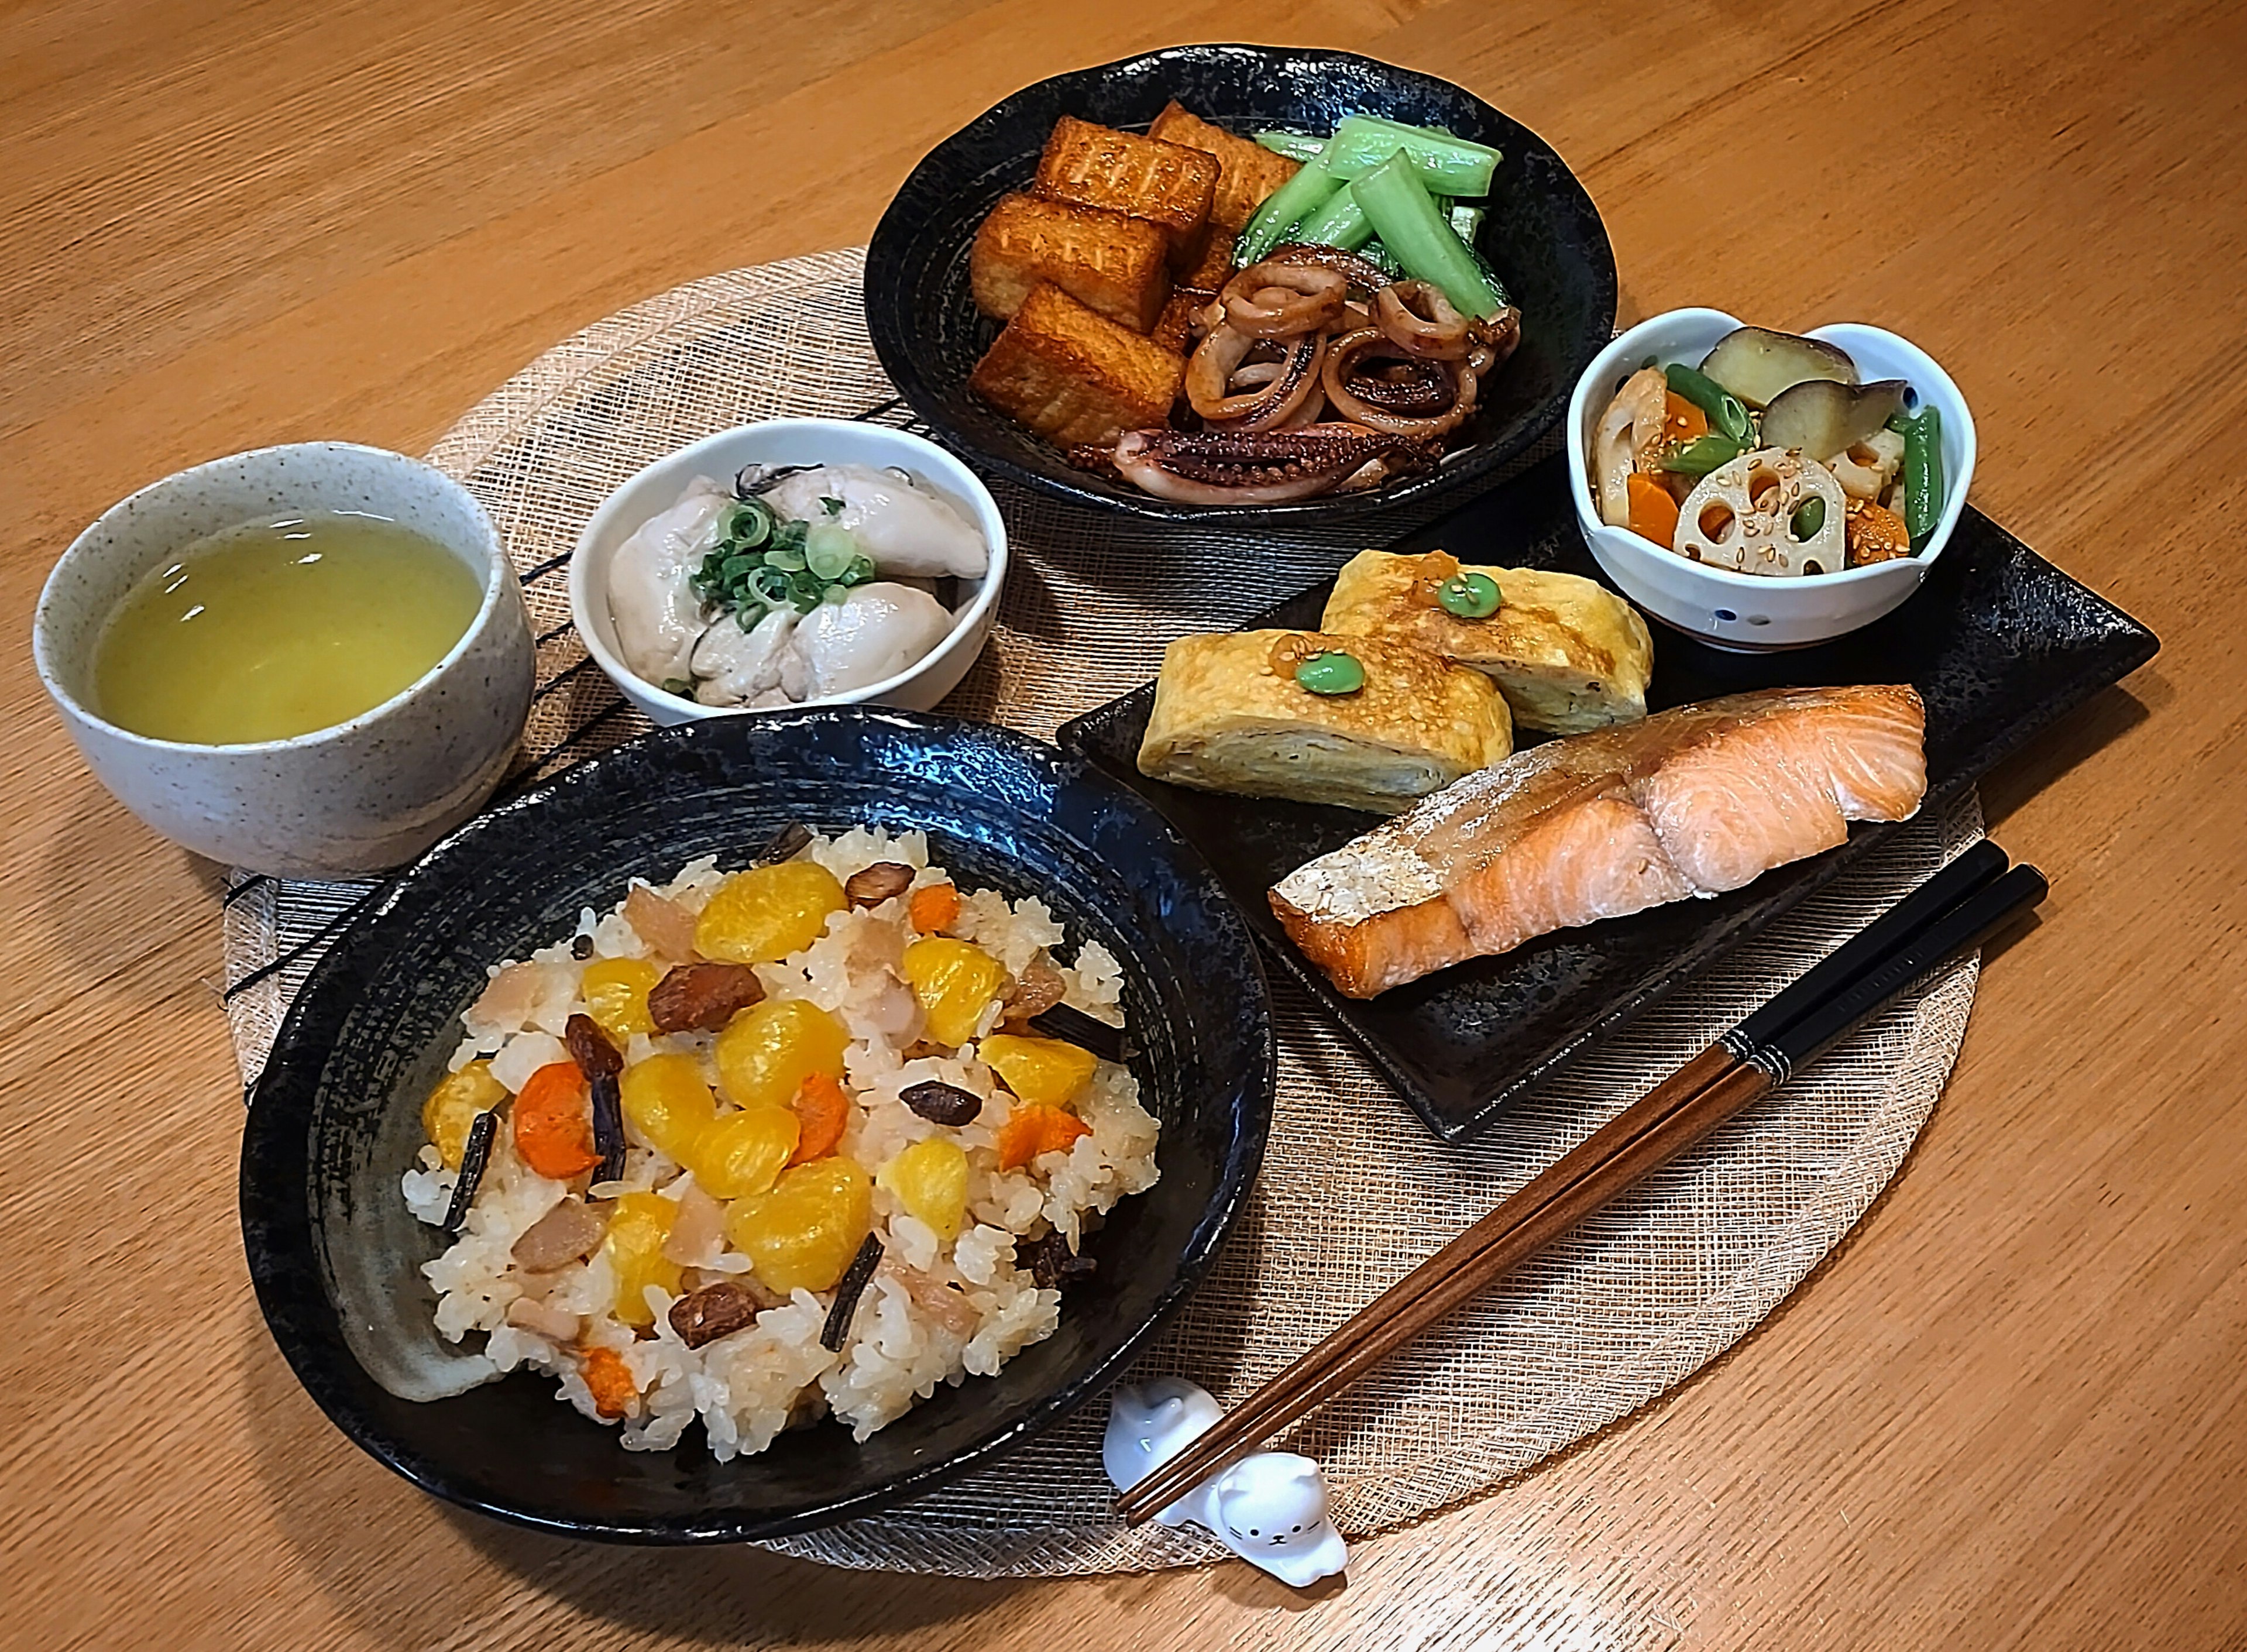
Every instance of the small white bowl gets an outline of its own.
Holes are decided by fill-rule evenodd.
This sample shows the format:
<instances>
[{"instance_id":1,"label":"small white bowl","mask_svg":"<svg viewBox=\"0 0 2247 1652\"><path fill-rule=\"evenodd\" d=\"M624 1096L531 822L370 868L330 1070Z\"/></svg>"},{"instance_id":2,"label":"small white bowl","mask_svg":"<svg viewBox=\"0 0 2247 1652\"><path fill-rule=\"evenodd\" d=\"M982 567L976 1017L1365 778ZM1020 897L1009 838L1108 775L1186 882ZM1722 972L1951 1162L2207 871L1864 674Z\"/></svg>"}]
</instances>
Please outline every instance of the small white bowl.
<instances>
[{"instance_id":1,"label":"small white bowl","mask_svg":"<svg viewBox=\"0 0 2247 1652\"><path fill-rule=\"evenodd\" d=\"M1004 523L994 498L973 472L944 448L905 432L852 420L791 417L734 427L695 442L645 467L604 501L577 541L568 585L574 623L589 654L629 700L663 726L751 712L749 707L707 706L669 693L634 674L620 658L607 598L609 570L617 550L645 522L674 504L696 474L727 485L744 465L857 464L903 469L962 508L984 536L990 561L983 577L958 582L967 599L957 609L952 631L939 645L906 671L866 687L789 706L875 702L916 710L931 710L958 685L987 643L1007 572L1008 552Z\"/></svg>"},{"instance_id":2,"label":"small white bowl","mask_svg":"<svg viewBox=\"0 0 2247 1652\"><path fill-rule=\"evenodd\" d=\"M77 537L48 577L32 628L36 671L97 780L153 829L201 856L256 871L311 879L361 877L409 862L484 803L508 768L526 718L536 678L533 645L517 577L484 510L460 483L416 460L377 448L338 441L266 447L206 462L149 485L113 507ZM144 575L195 542L222 530L289 511L365 511L391 519L441 544L475 574L483 598L462 637L430 671L386 701L340 724L285 739L205 746L144 736L106 720L93 707L94 649L110 615Z\"/></svg>"},{"instance_id":3,"label":"small white bowl","mask_svg":"<svg viewBox=\"0 0 2247 1652\"><path fill-rule=\"evenodd\" d=\"M1977 452L1974 422L1957 385L1929 356L1901 337L1868 324L1838 324L1809 330L1806 336L1838 345L1856 362L1863 379L1905 379L1919 402L1941 412L1944 500L1942 514L1924 548L1916 555L1830 574L1790 578L1744 574L1697 563L1602 520L1588 479L1588 448L1596 423L1621 384L1649 358L1697 365L1718 341L1743 323L1721 311L1694 308L1667 311L1625 331L1594 360L1575 386L1566 426L1570 483L1581 529L1594 557L1629 597L1655 618L1731 651L1759 652L1807 646L1848 632L1884 616L1914 594L1950 537L1970 487Z\"/></svg>"}]
</instances>

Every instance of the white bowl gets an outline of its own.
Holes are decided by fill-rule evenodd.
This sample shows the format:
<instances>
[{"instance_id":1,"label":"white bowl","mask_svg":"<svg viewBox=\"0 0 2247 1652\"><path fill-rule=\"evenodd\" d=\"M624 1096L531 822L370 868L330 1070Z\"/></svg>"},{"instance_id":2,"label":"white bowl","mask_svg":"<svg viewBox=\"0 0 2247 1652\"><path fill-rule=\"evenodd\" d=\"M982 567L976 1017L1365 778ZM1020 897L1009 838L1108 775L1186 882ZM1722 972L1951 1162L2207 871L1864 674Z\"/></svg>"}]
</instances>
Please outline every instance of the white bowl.
<instances>
[{"instance_id":1,"label":"white bowl","mask_svg":"<svg viewBox=\"0 0 2247 1652\"><path fill-rule=\"evenodd\" d=\"M33 623L36 671L97 780L152 829L198 854L256 871L312 878L360 877L408 862L480 807L502 779L519 741L535 684L534 649L519 584L485 511L458 482L414 459L356 443L314 442L263 448L203 463L147 486L109 509L75 539L46 580ZM283 740L207 746L143 736L100 717L93 693L94 647L111 614L143 576L187 545L229 527L302 510L365 511L388 517L442 544L474 572L484 593L475 618L444 659L393 698L345 722Z\"/></svg>"},{"instance_id":2,"label":"white bowl","mask_svg":"<svg viewBox=\"0 0 2247 1652\"><path fill-rule=\"evenodd\" d=\"M645 467L604 501L577 541L568 586L574 624L590 655L631 702L664 726L710 717L755 713L748 707L707 706L667 692L633 673L620 657L607 598L610 566L617 550L644 522L672 506L698 474L726 485L744 465L857 464L900 468L959 505L980 529L988 547L989 563L983 577L958 582L966 597L944 642L906 671L864 688L797 704L819 705L871 702L930 711L958 685L987 643L1007 570L1008 551L1004 522L991 495L972 471L946 450L911 433L858 421L791 417L734 427L695 442Z\"/></svg>"},{"instance_id":3,"label":"white bowl","mask_svg":"<svg viewBox=\"0 0 2247 1652\"><path fill-rule=\"evenodd\" d=\"M1945 546L1962 511L1972 478L1977 450L1973 420L1956 384L1929 356L1897 335L1861 324L1837 324L1808 330L1807 336L1839 345L1855 361L1865 381L1902 378L1920 402L1940 410L1945 497L1941 515L1923 549L1911 556L1809 577L1775 577L1740 573L1701 563L1601 520L1591 490L1588 456L1592 433L1616 389L1647 358L1697 364L1722 337L1744 324L1723 311L1695 308L1667 311L1623 332L1585 370L1572 396L1566 428L1570 482L1581 529L1595 558L1627 596L1658 620L1725 648L1752 652L1801 647L1827 640L1879 619L1913 595Z\"/></svg>"}]
</instances>

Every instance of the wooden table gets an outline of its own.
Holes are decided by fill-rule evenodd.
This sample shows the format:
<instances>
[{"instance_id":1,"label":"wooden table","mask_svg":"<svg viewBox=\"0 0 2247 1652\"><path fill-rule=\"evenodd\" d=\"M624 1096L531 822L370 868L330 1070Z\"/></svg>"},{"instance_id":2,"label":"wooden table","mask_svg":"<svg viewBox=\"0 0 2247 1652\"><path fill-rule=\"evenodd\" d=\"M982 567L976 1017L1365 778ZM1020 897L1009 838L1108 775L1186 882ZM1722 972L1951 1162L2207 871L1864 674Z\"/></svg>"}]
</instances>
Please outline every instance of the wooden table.
<instances>
[{"instance_id":1,"label":"wooden table","mask_svg":"<svg viewBox=\"0 0 2247 1652\"><path fill-rule=\"evenodd\" d=\"M154 840L87 778L33 681L23 641L40 578L77 529L129 489L197 459L276 440L345 436L419 452L486 391L570 331L707 271L864 241L897 181L937 139L1015 86L1072 65L1261 26L1238 9L1170 0L1115 7L857 0L848 7L570 0L510 10L483 0L21 1L0 15L0 597L19 643L6 657L4 1130L6 1641L24 1646L456 1647L764 1645L1704 1648L2247 1646L2246 1021L2235 969L2247 963L2247 557L2241 554L2247 14L2224 5L2050 0L2032 10L1902 0L1841 8L1310 0L1274 17L1290 41L1354 48L1459 79L1554 141L1599 200L1622 267L1625 317L1701 301L1782 325L1859 317L1893 324L1945 361L1972 399L1984 440L1976 502L2158 630L2164 653L1990 780L1991 829L2054 879L2043 925L1993 961L1953 1085L1897 1181L1839 1253L1737 1351L1636 1418L1475 1505L1363 1546L1349 1586L1298 1597L1243 1566L1147 1577L1007 1585L843 1575L748 1551L663 1553L576 1547L449 1512L365 1458L314 1411L267 1340L241 1261L233 1196L241 1102L216 997L218 871Z\"/></svg>"}]
</instances>

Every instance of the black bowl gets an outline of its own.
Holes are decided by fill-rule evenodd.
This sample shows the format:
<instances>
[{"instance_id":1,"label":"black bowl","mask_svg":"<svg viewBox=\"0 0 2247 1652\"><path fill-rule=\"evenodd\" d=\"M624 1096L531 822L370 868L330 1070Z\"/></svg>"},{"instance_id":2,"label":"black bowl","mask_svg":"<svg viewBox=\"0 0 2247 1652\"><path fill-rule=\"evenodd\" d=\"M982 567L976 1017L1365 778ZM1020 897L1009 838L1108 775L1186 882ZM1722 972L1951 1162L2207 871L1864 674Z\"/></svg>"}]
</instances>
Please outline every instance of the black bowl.
<instances>
[{"instance_id":1,"label":"black bowl","mask_svg":"<svg viewBox=\"0 0 2247 1652\"><path fill-rule=\"evenodd\" d=\"M937 438L980 468L1080 502L1156 518L1338 520L1439 498L1498 479L1558 425L1580 374L1611 338L1618 283L1611 248L1589 194L1538 135L1465 90L1438 79L1349 53L1240 44L1182 45L1046 79L1010 97L939 145L913 170L882 217L867 250L864 292L871 339L885 372ZM1144 129L1172 96L1201 117L1240 133L1271 126L1325 132L1353 112L1441 127L1502 151L1479 245L1523 312L1521 341L1510 361L1485 382L1477 412L1438 470L1385 488L1272 506L1193 506L1164 501L1070 466L1062 453L970 394L966 379L998 329L974 309L968 285L968 251L980 222L1003 193L1028 188L1048 131L1062 113L1122 128Z\"/></svg>"},{"instance_id":2,"label":"black bowl","mask_svg":"<svg viewBox=\"0 0 2247 1652\"><path fill-rule=\"evenodd\" d=\"M1001 729L880 708L838 707L712 720L654 733L473 822L433 850L320 961L295 1001L254 1096L244 1140L239 1195L249 1266L271 1333L311 1396L350 1438L406 1478L447 1500L539 1529L629 1542L716 1542L783 1535L884 1507L1020 1444L1096 1394L1201 1278L1244 1205L1269 1126L1275 1054L1266 983L1246 926L1202 861L1145 802L1087 765ZM830 831L856 823L926 829L934 855L967 881L1045 899L1076 942L1096 938L1123 962L1142 1093L1163 1123L1158 1186L1119 1205L1086 1245L1098 1271L1070 1288L1057 1334L1017 1355L998 1376L947 1388L860 1445L834 1422L786 1432L765 1454L717 1464L695 1430L675 1452L637 1453L554 1397L552 1381L522 1374L434 1401L399 1398L459 1356L431 1326L434 1295L417 1269L438 1253L437 1232L408 1215L398 1184L420 1144L417 1108L457 1041L457 1014L483 986L486 965L566 934L583 906L613 904L633 872L666 876L700 854L741 860L789 819Z\"/></svg>"}]
</instances>

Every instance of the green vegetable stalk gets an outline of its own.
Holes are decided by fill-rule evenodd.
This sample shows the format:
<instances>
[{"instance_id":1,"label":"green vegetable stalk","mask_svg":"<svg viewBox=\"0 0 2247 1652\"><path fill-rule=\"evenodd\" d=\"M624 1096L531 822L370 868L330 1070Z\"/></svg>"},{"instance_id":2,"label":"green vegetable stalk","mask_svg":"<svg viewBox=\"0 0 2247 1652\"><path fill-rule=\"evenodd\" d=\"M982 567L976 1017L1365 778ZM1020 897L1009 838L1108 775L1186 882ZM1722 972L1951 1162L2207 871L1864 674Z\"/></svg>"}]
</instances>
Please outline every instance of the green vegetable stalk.
<instances>
[{"instance_id":1,"label":"green vegetable stalk","mask_svg":"<svg viewBox=\"0 0 2247 1652\"><path fill-rule=\"evenodd\" d=\"M1345 184L1316 212L1304 218L1293 231L1293 239L1309 244L1332 246L1344 251L1356 251L1373 238L1373 228L1356 200L1353 187Z\"/></svg>"},{"instance_id":2,"label":"green vegetable stalk","mask_svg":"<svg viewBox=\"0 0 2247 1652\"><path fill-rule=\"evenodd\" d=\"M1361 114L1344 118L1320 157L1335 177L1348 182L1367 174L1401 152L1427 194L1476 198L1488 194L1500 155L1497 150L1435 129L1411 126Z\"/></svg>"},{"instance_id":3,"label":"green vegetable stalk","mask_svg":"<svg viewBox=\"0 0 2247 1652\"><path fill-rule=\"evenodd\" d=\"M1319 209L1342 187L1342 181L1334 176L1328 167L1328 151L1322 153L1303 165L1263 203L1244 229L1233 250L1234 267L1244 268L1259 262L1281 242L1292 227Z\"/></svg>"},{"instance_id":4,"label":"green vegetable stalk","mask_svg":"<svg viewBox=\"0 0 2247 1652\"><path fill-rule=\"evenodd\" d=\"M1506 295L1481 263L1438 213L1405 154L1400 152L1351 182L1352 194L1384 246L1410 276L1433 283L1464 313L1478 319L1488 319L1509 307Z\"/></svg>"},{"instance_id":5,"label":"green vegetable stalk","mask_svg":"<svg viewBox=\"0 0 2247 1652\"><path fill-rule=\"evenodd\" d=\"M1301 162L1307 162L1317 156L1326 146L1328 140L1307 133L1277 129L1260 131L1253 134L1254 142L1269 150Z\"/></svg>"}]
</instances>

